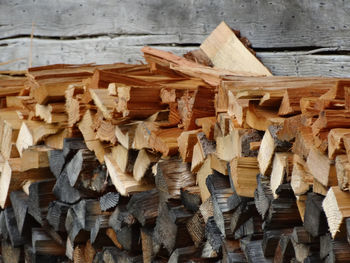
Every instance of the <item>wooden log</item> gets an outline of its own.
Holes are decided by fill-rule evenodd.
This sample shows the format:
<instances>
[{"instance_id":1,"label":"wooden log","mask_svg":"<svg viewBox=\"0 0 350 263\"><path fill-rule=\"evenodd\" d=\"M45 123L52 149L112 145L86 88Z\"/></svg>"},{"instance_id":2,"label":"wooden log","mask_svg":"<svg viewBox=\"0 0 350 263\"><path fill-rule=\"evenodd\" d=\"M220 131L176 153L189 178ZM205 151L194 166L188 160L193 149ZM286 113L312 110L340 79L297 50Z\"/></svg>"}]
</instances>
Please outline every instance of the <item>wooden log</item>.
<instances>
[{"instance_id":1,"label":"wooden log","mask_svg":"<svg viewBox=\"0 0 350 263\"><path fill-rule=\"evenodd\" d=\"M184 162L190 162L192 159L193 152L195 144L198 142L197 135L197 133L201 130L191 130L189 131L183 131L177 140L179 148L179 152L181 157Z\"/></svg>"},{"instance_id":2,"label":"wooden log","mask_svg":"<svg viewBox=\"0 0 350 263\"><path fill-rule=\"evenodd\" d=\"M307 165L309 170L315 179L317 179L324 187L335 185L337 184L336 173L336 171L334 163L329 160L327 156L323 154L318 150L314 148L312 150L311 148L309 155L307 159Z\"/></svg>"},{"instance_id":3,"label":"wooden log","mask_svg":"<svg viewBox=\"0 0 350 263\"><path fill-rule=\"evenodd\" d=\"M21 248L16 248L11 245L7 240L3 239L2 240L1 244L2 250L1 248L2 254L2 259L4 263L8 263L6 262L13 263L18 263L22 261L23 261L23 257L22 250Z\"/></svg>"},{"instance_id":4,"label":"wooden log","mask_svg":"<svg viewBox=\"0 0 350 263\"><path fill-rule=\"evenodd\" d=\"M103 262L109 263L126 262L141 263L143 262L142 255L131 255L125 251L122 251L117 248L111 247L109 248L105 248L103 251Z\"/></svg>"},{"instance_id":5,"label":"wooden log","mask_svg":"<svg viewBox=\"0 0 350 263\"><path fill-rule=\"evenodd\" d=\"M121 117L121 114L117 113L116 110L117 105L116 98L117 97L110 96L108 90L106 89L94 89L90 88L89 91L91 95L91 97L98 109L102 112L103 116L106 120L111 120L115 118Z\"/></svg>"},{"instance_id":6,"label":"wooden log","mask_svg":"<svg viewBox=\"0 0 350 263\"><path fill-rule=\"evenodd\" d=\"M235 232L252 217L256 217L258 214L255 205L254 201L244 200L242 200L241 204L236 208L235 209L232 215L230 227L232 232Z\"/></svg>"},{"instance_id":7,"label":"wooden log","mask_svg":"<svg viewBox=\"0 0 350 263\"><path fill-rule=\"evenodd\" d=\"M321 238L320 244L321 242L321 250L320 254L321 258L323 258L325 262L345 262L350 259L348 258L350 257L349 250L349 243L344 240L334 240L329 236L331 235L326 235Z\"/></svg>"},{"instance_id":8,"label":"wooden log","mask_svg":"<svg viewBox=\"0 0 350 263\"><path fill-rule=\"evenodd\" d=\"M298 130L301 126L301 123L302 115L300 114L294 116L286 118L283 123L283 127L278 133L278 138L281 140L290 141L296 138Z\"/></svg>"},{"instance_id":9,"label":"wooden log","mask_svg":"<svg viewBox=\"0 0 350 263\"><path fill-rule=\"evenodd\" d=\"M155 251L159 251L160 247L164 245L164 247L170 255L174 249L180 247L188 246L193 244L188 232L187 233L186 224L187 220L193 215L187 211L182 206L176 207L167 207L167 203L160 203L159 211L159 215L157 218L156 225L154 231L153 239L157 247Z\"/></svg>"},{"instance_id":10,"label":"wooden log","mask_svg":"<svg viewBox=\"0 0 350 263\"><path fill-rule=\"evenodd\" d=\"M28 211L28 207L29 197L22 191L15 191L11 192L10 197L11 203L16 220L18 230L19 234L20 235L24 237L29 237L31 234L29 230L31 229L23 227L26 226L36 226L36 223L34 219L29 215Z\"/></svg>"},{"instance_id":11,"label":"wooden log","mask_svg":"<svg viewBox=\"0 0 350 263\"><path fill-rule=\"evenodd\" d=\"M6 227L6 231L8 235L8 238L10 242L12 247L18 247L24 244L25 242L24 238L21 236L18 230L16 219L14 211L12 207L9 207L4 210L4 220Z\"/></svg>"},{"instance_id":12,"label":"wooden log","mask_svg":"<svg viewBox=\"0 0 350 263\"><path fill-rule=\"evenodd\" d=\"M52 190L54 194L58 199L60 201L70 204L72 204L80 200L80 199L85 196L83 195L76 189L71 186L68 177L67 169L65 168L59 176Z\"/></svg>"},{"instance_id":13,"label":"wooden log","mask_svg":"<svg viewBox=\"0 0 350 263\"><path fill-rule=\"evenodd\" d=\"M68 117L66 113L65 112L65 107L64 103L53 103L46 105L36 104L35 107L35 116L39 117L45 121L47 123L66 123L68 119Z\"/></svg>"},{"instance_id":14,"label":"wooden log","mask_svg":"<svg viewBox=\"0 0 350 263\"><path fill-rule=\"evenodd\" d=\"M289 262L295 257L295 253L294 248L292 244L290 235L286 235L282 234L277 247L276 250L274 257L274 262L278 263L283 262Z\"/></svg>"},{"instance_id":15,"label":"wooden log","mask_svg":"<svg viewBox=\"0 0 350 263\"><path fill-rule=\"evenodd\" d=\"M104 195L100 197L99 201L100 203L100 207L102 211L106 211L111 209L112 208L113 208L119 203L120 197L119 193L115 192L109 192Z\"/></svg>"},{"instance_id":16,"label":"wooden log","mask_svg":"<svg viewBox=\"0 0 350 263\"><path fill-rule=\"evenodd\" d=\"M210 141L208 140L203 132L198 132L197 135L198 142L195 145L193 149L193 153L191 165L191 172L196 173L202 165L209 154L211 154L215 152L215 145L216 147L215 141Z\"/></svg>"},{"instance_id":17,"label":"wooden log","mask_svg":"<svg viewBox=\"0 0 350 263\"><path fill-rule=\"evenodd\" d=\"M269 174L271 168L273 156L274 156L274 152L287 151L291 148L291 144L288 142L284 141L280 141L277 137L277 132L282 128L278 126L270 126L268 130L267 129L262 140L257 159L258 159L260 172L262 175Z\"/></svg>"},{"instance_id":18,"label":"wooden log","mask_svg":"<svg viewBox=\"0 0 350 263\"><path fill-rule=\"evenodd\" d=\"M134 122L130 123L117 125L115 127L115 134L117 141L127 149L129 149L132 147L134 148L133 143L134 145L134 139L136 134L136 130L140 122Z\"/></svg>"},{"instance_id":19,"label":"wooden log","mask_svg":"<svg viewBox=\"0 0 350 263\"><path fill-rule=\"evenodd\" d=\"M0 204L2 208L6 207L9 203L9 194L13 191L21 189L24 183L29 182L38 181L46 179L53 178L53 175L49 171L48 167L37 169L30 167L30 164L22 164L20 158L15 158L5 162L0 178Z\"/></svg>"},{"instance_id":20,"label":"wooden log","mask_svg":"<svg viewBox=\"0 0 350 263\"><path fill-rule=\"evenodd\" d=\"M309 191L310 187L313 185L314 179L307 166L305 161L298 155L294 153L293 160L293 168L291 178L291 186L296 196L302 195Z\"/></svg>"},{"instance_id":21,"label":"wooden log","mask_svg":"<svg viewBox=\"0 0 350 263\"><path fill-rule=\"evenodd\" d=\"M214 219L218 228L219 228L224 237L228 238L233 237L233 233L231 229L231 221L232 213L234 208L232 203L227 201L234 193L229 184L229 180L226 176L219 174L215 173L208 176L206 180L206 184L209 191L211 195L214 211Z\"/></svg>"},{"instance_id":22,"label":"wooden log","mask_svg":"<svg viewBox=\"0 0 350 263\"><path fill-rule=\"evenodd\" d=\"M61 173L66 161L63 152L63 150L53 150L49 152L49 160L50 170L55 176L57 179L60 174Z\"/></svg>"},{"instance_id":23,"label":"wooden log","mask_svg":"<svg viewBox=\"0 0 350 263\"><path fill-rule=\"evenodd\" d=\"M96 135L98 139L102 141L112 143L110 144L115 144L117 140L115 136L115 127L111 122L102 120L99 124L99 126L96 132Z\"/></svg>"},{"instance_id":24,"label":"wooden log","mask_svg":"<svg viewBox=\"0 0 350 263\"><path fill-rule=\"evenodd\" d=\"M214 117L204 117L202 118L197 118L195 122L198 127L201 127L202 131L204 132L206 136L209 140L213 140L214 134L214 127L216 122L216 118Z\"/></svg>"},{"instance_id":25,"label":"wooden log","mask_svg":"<svg viewBox=\"0 0 350 263\"><path fill-rule=\"evenodd\" d=\"M100 163L103 163L104 160L105 150L102 143L98 140L96 138L94 131L91 127L93 123L93 117L92 113L89 109L88 111L86 111L82 119L79 123L78 125L79 129L83 135L84 139L89 150L90 150L96 153L95 154Z\"/></svg>"},{"instance_id":26,"label":"wooden log","mask_svg":"<svg viewBox=\"0 0 350 263\"><path fill-rule=\"evenodd\" d=\"M157 166L155 182L156 182L156 186L159 191L161 195L167 198L179 199L181 192L181 188L193 186L195 185L195 176L191 173L190 168L188 163L183 163L181 159L175 158L176 159L163 160L158 162Z\"/></svg>"},{"instance_id":27,"label":"wooden log","mask_svg":"<svg viewBox=\"0 0 350 263\"><path fill-rule=\"evenodd\" d=\"M194 260L199 257L198 249L197 248L193 246L189 246L189 247L178 248L173 251L169 258L169 262L174 263L181 262L189 260L193 261Z\"/></svg>"},{"instance_id":28,"label":"wooden log","mask_svg":"<svg viewBox=\"0 0 350 263\"><path fill-rule=\"evenodd\" d=\"M210 196L210 194L206 185L206 180L209 175L213 173L213 169L211 167L211 158L207 158L200 169L197 173L196 177L198 185L200 190L200 194L202 202L205 202Z\"/></svg>"},{"instance_id":29,"label":"wooden log","mask_svg":"<svg viewBox=\"0 0 350 263\"><path fill-rule=\"evenodd\" d=\"M64 232L66 231L65 226L65 222L68 210L70 206L64 203L58 201L54 201L49 204L49 205L46 218L48 222L53 228L55 231Z\"/></svg>"},{"instance_id":30,"label":"wooden log","mask_svg":"<svg viewBox=\"0 0 350 263\"><path fill-rule=\"evenodd\" d=\"M197 211L191 219L189 219L186 225L187 226L187 230L191 237L196 247L198 247L204 242L205 238L205 224L204 219L200 211Z\"/></svg>"},{"instance_id":31,"label":"wooden log","mask_svg":"<svg viewBox=\"0 0 350 263\"><path fill-rule=\"evenodd\" d=\"M161 129L154 131L151 132L151 135L149 141L149 146L153 149L163 154L163 156L171 156L177 154L178 150L177 138L179 137L182 131L181 129L177 128L172 128L168 129Z\"/></svg>"},{"instance_id":32,"label":"wooden log","mask_svg":"<svg viewBox=\"0 0 350 263\"><path fill-rule=\"evenodd\" d=\"M46 124L41 122L33 121L27 121L23 122L19 131L18 136L16 143L17 149L21 156L23 151L24 150L28 148L28 147L36 145L46 137L52 134L54 134L58 132L61 128L57 125L51 124Z\"/></svg>"},{"instance_id":33,"label":"wooden log","mask_svg":"<svg viewBox=\"0 0 350 263\"><path fill-rule=\"evenodd\" d=\"M287 89L284 94L279 110L279 115L284 116L282 115L286 115L297 114L301 112L300 105L300 100L301 98L310 97L319 97L328 91L328 88L326 87L322 89L318 87L319 88L312 88L304 89L306 88L294 89Z\"/></svg>"},{"instance_id":34,"label":"wooden log","mask_svg":"<svg viewBox=\"0 0 350 263\"><path fill-rule=\"evenodd\" d=\"M214 100L211 99L215 96L215 92L211 87L201 86L200 86L195 94L193 103L192 107L183 120L184 128L186 130L192 130L198 128L196 124L196 119L201 118L207 117L211 117L215 116L215 113Z\"/></svg>"},{"instance_id":35,"label":"wooden log","mask_svg":"<svg viewBox=\"0 0 350 263\"><path fill-rule=\"evenodd\" d=\"M40 254L53 255L65 255L65 248L56 243L54 240L52 240L50 236L46 234L46 233L43 229L37 228L33 228L32 231L32 244L34 253Z\"/></svg>"},{"instance_id":36,"label":"wooden log","mask_svg":"<svg viewBox=\"0 0 350 263\"><path fill-rule=\"evenodd\" d=\"M264 256L267 257L273 257L275 254L276 249L278 245L282 235L289 234L291 233L291 229L280 229L276 230L268 230L264 232L263 237L262 244L261 244Z\"/></svg>"},{"instance_id":37,"label":"wooden log","mask_svg":"<svg viewBox=\"0 0 350 263\"><path fill-rule=\"evenodd\" d=\"M328 231L328 228L327 219L323 211L322 206L322 202L324 198L323 196L318 195L314 193L308 193L306 202L306 206L304 218L304 226L307 231L314 237L320 236L324 234Z\"/></svg>"},{"instance_id":38,"label":"wooden log","mask_svg":"<svg viewBox=\"0 0 350 263\"><path fill-rule=\"evenodd\" d=\"M138 181L142 180L142 178L146 178L152 175L152 166L156 164L159 159L158 155L155 154L144 149L143 149L138 152L138 153L133 169L133 177Z\"/></svg>"},{"instance_id":39,"label":"wooden log","mask_svg":"<svg viewBox=\"0 0 350 263\"><path fill-rule=\"evenodd\" d=\"M118 98L117 107L117 111L121 113L123 117L127 117L135 119L145 119L149 117L158 111L162 110L166 107L161 104L160 93L161 87L156 85L152 86L121 86L117 88ZM148 97L147 101L141 99L143 96Z\"/></svg>"},{"instance_id":40,"label":"wooden log","mask_svg":"<svg viewBox=\"0 0 350 263\"><path fill-rule=\"evenodd\" d=\"M237 194L241 196L248 197L254 197L254 193L257 186L256 181L256 177L259 172L257 157L235 157L230 163L230 173L231 179L233 183Z\"/></svg>"},{"instance_id":41,"label":"wooden log","mask_svg":"<svg viewBox=\"0 0 350 263\"><path fill-rule=\"evenodd\" d=\"M193 212L197 212L199 208L200 204L201 206L200 190L198 186L189 186L191 187L186 187L182 189L181 188L181 193L180 195L182 204L186 207L185 208Z\"/></svg>"},{"instance_id":42,"label":"wooden log","mask_svg":"<svg viewBox=\"0 0 350 263\"><path fill-rule=\"evenodd\" d=\"M243 249L245 255L246 255L248 262L260 262L264 263L273 262L273 259L271 258L266 258L263 253L261 243L263 242L260 240L253 240L255 241L250 241L245 247L245 249Z\"/></svg>"},{"instance_id":43,"label":"wooden log","mask_svg":"<svg viewBox=\"0 0 350 263\"><path fill-rule=\"evenodd\" d=\"M216 253L220 253L222 248L224 237L222 233L219 228L218 228L214 219L214 217L209 217L206 223L205 228L205 234L209 243L213 249Z\"/></svg>"},{"instance_id":44,"label":"wooden log","mask_svg":"<svg viewBox=\"0 0 350 263\"><path fill-rule=\"evenodd\" d=\"M240 72L245 72L254 75L271 75L270 71L261 64L244 46L238 39L235 35L233 31L229 28L225 22L222 22L209 36L202 44L200 47L216 67Z\"/></svg>"},{"instance_id":45,"label":"wooden log","mask_svg":"<svg viewBox=\"0 0 350 263\"><path fill-rule=\"evenodd\" d=\"M316 135L323 131L329 131L330 129L337 128L346 128L350 127L349 116L349 114L344 110L325 110L320 112L318 119L314 122L312 126L313 134Z\"/></svg>"},{"instance_id":46,"label":"wooden log","mask_svg":"<svg viewBox=\"0 0 350 263\"><path fill-rule=\"evenodd\" d=\"M342 154L346 153L343 140L343 137L347 135L350 131L349 129L343 129L337 128L331 130L328 135L328 158L334 160L336 156Z\"/></svg>"},{"instance_id":47,"label":"wooden log","mask_svg":"<svg viewBox=\"0 0 350 263\"><path fill-rule=\"evenodd\" d=\"M138 155L138 151L137 150L129 149L129 150L125 148L121 145L119 143L119 145L112 148L112 153L111 155L114 160L117 164L121 171L125 173L132 173L136 159Z\"/></svg>"},{"instance_id":48,"label":"wooden log","mask_svg":"<svg viewBox=\"0 0 350 263\"><path fill-rule=\"evenodd\" d=\"M131 198L127 205L128 211L140 222L142 226L155 224L158 214L159 196L157 188L152 190L134 194Z\"/></svg>"},{"instance_id":49,"label":"wooden log","mask_svg":"<svg viewBox=\"0 0 350 263\"><path fill-rule=\"evenodd\" d=\"M132 175L124 173L121 170L117 164L110 155L105 155L105 161L109 175L111 178L112 182L120 194L124 196L135 192L139 192L151 189L152 185L151 184L145 185L140 182L138 182L134 179Z\"/></svg>"},{"instance_id":50,"label":"wooden log","mask_svg":"<svg viewBox=\"0 0 350 263\"><path fill-rule=\"evenodd\" d=\"M45 180L32 183L29 188L28 213L34 217L40 225L44 225L44 220L46 220L47 210L48 212L49 203L56 199L52 191L55 184L55 179L48 179L50 180Z\"/></svg>"},{"instance_id":51,"label":"wooden log","mask_svg":"<svg viewBox=\"0 0 350 263\"><path fill-rule=\"evenodd\" d=\"M141 232L142 250L143 262L147 263L151 263L154 257L153 248L153 242L152 238L153 230L148 228L141 228Z\"/></svg>"},{"instance_id":52,"label":"wooden log","mask_svg":"<svg viewBox=\"0 0 350 263\"><path fill-rule=\"evenodd\" d=\"M308 156L311 149L314 145L314 140L311 127L307 127L301 126L303 127L299 127L299 128L296 135L295 141L293 145L292 152L304 158L307 159Z\"/></svg>"},{"instance_id":53,"label":"wooden log","mask_svg":"<svg viewBox=\"0 0 350 263\"><path fill-rule=\"evenodd\" d=\"M290 153L276 153L274 157L272 167L272 171L270 177L270 185L274 198L277 198L278 196L276 193L277 188L282 184L290 180L290 178L292 171L292 159L293 155Z\"/></svg>"},{"instance_id":54,"label":"wooden log","mask_svg":"<svg viewBox=\"0 0 350 263\"><path fill-rule=\"evenodd\" d=\"M253 216L244 223L235 231L234 236L235 239L242 239L246 237L250 237L253 239L261 239L263 230L262 229L263 223L260 217Z\"/></svg>"},{"instance_id":55,"label":"wooden log","mask_svg":"<svg viewBox=\"0 0 350 263\"><path fill-rule=\"evenodd\" d=\"M254 199L257 210L261 216L264 220L267 215L270 208L271 203L274 198L270 187L270 182L269 178L265 177L260 174L259 174L255 177L257 177L257 188L254 194Z\"/></svg>"},{"instance_id":56,"label":"wooden log","mask_svg":"<svg viewBox=\"0 0 350 263\"><path fill-rule=\"evenodd\" d=\"M344 191L349 190L350 163L348 161L347 155L338 155L335 159L335 163L337 179L339 188Z\"/></svg>"},{"instance_id":57,"label":"wooden log","mask_svg":"<svg viewBox=\"0 0 350 263\"><path fill-rule=\"evenodd\" d=\"M265 227L268 229L276 229L283 228L287 225L300 226L302 223L295 200L291 200L290 198L283 198L279 197L279 198L272 201L270 207L269 212L266 219L266 223Z\"/></svg>"},{"instance_id":58,"label":"wooden log","mask_svg":"<svg viewBox=\"0 0 350 263\"><path fill-rule=\"evenodd\" d=\"M87 149L80 149L69 162L66 167L68 178L71 186L78 188L85 188L89 189L90 181L93 175L94 169L98 167L99 163L94 153Z\"/></svg>"},{"instance_id":59,"label":"wooden log","mask_svg":"<svg viewBox=\"0 0 350 263\"><path fill-rule=\"evenodd\" d=\"M283 124L284 120L284 118L278 116L278 114L277 110L273 107L262 107L257 105L257 102L250 100L246 116L246 122L249 127L255 129L262 131L263 131L267 130L269 126L273 125L277 125L279 126Z\"/></svg>"},{"instance_id":60,"label":"wooden log","mask_svg":"<svg viewBox=\"0 0 350 263\"><path fill-rule=\"evenodd\" d=\"M323 201L322 206L327 218L329 229L333 238L341 237L345 235L347 231L344 231L345 225L345 218L350 217L348 208L350 200L348 193L342 191L337 187L331 187L328 191L326 197Z\"/></svg>"},{"instance_id":61,"label":"wooden log","mask_svg":"<svg viewBox=\"0 0 350 263\"><path fill-rule=\"evenodd\" d=\"M15 144L18 137L19 132L22 122L18 117L19 116L13 115L3 114L3 117L1 117L0 132L1 146L0 150L5 159L18 157L18 153L17 151L17 156L13 155L16 154L13 150Z\"/></svg>"}]
</instances>

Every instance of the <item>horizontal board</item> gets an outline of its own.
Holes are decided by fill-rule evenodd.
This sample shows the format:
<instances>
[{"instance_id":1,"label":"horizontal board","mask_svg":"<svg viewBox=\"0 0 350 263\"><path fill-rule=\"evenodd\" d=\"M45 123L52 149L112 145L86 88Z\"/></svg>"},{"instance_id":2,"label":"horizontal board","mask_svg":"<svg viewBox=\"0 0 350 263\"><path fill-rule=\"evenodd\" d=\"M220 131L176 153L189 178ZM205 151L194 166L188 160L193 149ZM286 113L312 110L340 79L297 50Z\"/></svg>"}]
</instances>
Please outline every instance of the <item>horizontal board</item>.
<instances>
[{"instance_id":1,"label":"horizontal board","mask_svg":"<svg viewBox=\"0 0 350 263\"><path fill-rule=\"evenodd\" d=\"M172 35L177 36L177 44L198 44L222 21L226 21L228 25L241 31L251 42L254 48L306 47L338 47L343 50L350 48L350 1L338 0L327 1L323 0L272 0L268 1L226 0L204 0L200 1L188 0L174 0L170 1L158 0L130 0L126 1L106 0L102 1L88 0L80 1L64 0L56 1L38 0L34 1L22 0L2 0L0 11L0 39L30 35L32 31L32 23L34 23L34 35L44 37L64 37L113 35Z\"/></svg>"},{"instance_id":2,"label":"horizontal board","mask_svg":"<svg viewBox=\"0 0 350 263\"><path fill-rule=\"evenodd\" d=\"M180 55L197 48L192 46L179 46L165 45L177 40L176 36L137 36L127 37L126 36L113 38L107 37L99 37L90 39L70 40L58 40L34 39L32 45L32 65L35 66L59 63L87 63L91 62L100 63L112 63L116 62L137 63L143 62L142 54L140 50L143 45L157 45L156 48L173 52ZM266 66L276 75L318 76L327 76L350 77L350 56L346 55L319 55L308 52L258 52L257 55ZM2 62L19 59L11 63L0 66L0 70L17 69L26 69L28 65L28 61L30 54L30 38L18 38L0 41L0 58Z\"/></svg>"}]
</instances>

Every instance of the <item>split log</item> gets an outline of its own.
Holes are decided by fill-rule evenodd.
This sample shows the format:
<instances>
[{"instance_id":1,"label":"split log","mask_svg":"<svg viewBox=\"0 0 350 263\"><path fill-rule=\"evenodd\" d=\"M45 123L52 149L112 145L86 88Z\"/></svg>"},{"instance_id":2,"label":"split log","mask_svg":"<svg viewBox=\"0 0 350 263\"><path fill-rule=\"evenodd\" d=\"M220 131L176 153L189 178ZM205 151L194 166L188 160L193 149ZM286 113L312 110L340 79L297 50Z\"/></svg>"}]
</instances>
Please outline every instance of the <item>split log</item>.
<instances>
[{"instance_id":1,"label":"split log","mask_svg":"<svg viewBox=\"0 0 350 263\"><path fill-rule=\"evenodd\" d=\"M307 164L308 168L315 179L317 179L322 185L326 187L329 186L337 185L336 172L335 166L333 162L328 159L328 157L323 154L318 150L314 148L311 150L307 159Z\"/></svg>"},{"instance_id":2,"label":"split log","mask_svg":"<svg viewBox=\"0 0 350 263\"><path fill-rule=\"evenodd\" d=\"M158 212L159 198L158 190L154 189L153 190L147 191L141 193L137 193L133 195L128 203L127 208L130 213L140 222L142 226L149 225L151 225L155 223L158 216Z\"/></svg>"},{"instance_id":3,"label":"split log","mask_svg":"<svg viewBox=\"0 0 350 263\"><path fill-rule=\"evenodd\" d=\"M337 187L331 187L328 191L326 197L323 201L322 207L326 215L330 232L331 232L332 238L335 238L346 235L345 226L345 219L350 216L348 207L350 203L350 197L347 192L343 192Z\"/></svg>"},{"instance_id":4,"label":"split log","mask_svg":"<svg viewBox=\"0 0 350 263\"><path fill-rule=\"evenodd\" d=\"M209 36L202 44L200 47L216 67L230 70L239 72L243 72L254 75L271 75L270 71L261 64L250 52L244 45L236 36L233 31L229 28L225 22L222 22Z\"/></svg>"},{"instance_id":5,"label":"split log","mask_svg":"<svg viewBox=\"0 0 350 263\"><path fill-rule=\"evenodd\" d=\"M40 122L34 121L24 121L22 124L18 134L18 137L16 143L17 149L21 156L22 152L29 147L37 144L49 135L57 133L61 128L57 125L51 124L44 124Z\"/></svg>"},{"instance_id":6,"label":"split log","mask_svg":"<svg viewBox=\"0 0 350 263\"><path fill-rule=\"evenodd\" d=\"M180 199L181 188L193 186L195 185L195 176L191 173L190 168L188 163L183 163L181 159L175 158L176 159L163 160L159 162L158 161L155 180L157 189L158 189L160 194L166 198Z\"/></svg>"},{"instance_id":7,"label":"split log","mask_svg":"<svg viewBox=\"0 0 350 263\"><path fill-rule=\"evenodd\" d=\"M79 129L83 135L84 139L89 150L90 150L96 153L95 154L100 163L103 163L104 160L105 150L102 143L98 140L97 141L96 136L94 130L91 128L93 123L93 117L92 113L89 109L88 111L86 111L82 119L78 125Z\"/></svg>"},{"instance_id":8,"label":"split log","mask_svg":"<svg viewBox=\"0 0 350 263\"><path fill-rule=\"evenodd\" d=\"M335 163L337 179L339 188L344 191L350 190L349 189L350 169L350 164L348 161L347 155L338 155L335 159Z\"/></svg>"},{"instance_id":9,"label":"split log","mask_svg":"<svg viewBox=\"0 0 350 263\"><path fill-rule=\"evenodd\" d=\"M237 194L241 196L250 197L254 197L254 193L257 186L256 181L256 177L259 172L257 157L235 157L230 163L230 175L234 185Z\"/></svg>"},{"instance_id":10,"label":"split log","mask_svg":"<svg viewBox=\"0 0 350 263\"><path fill-rule=\"evenodd\" d=\"M277 126L270 126L268 130L267 129L265 133L260 146L259 153L257 158L259 163L260 173L263 175L268 175L270 172L272 164L272 160L274 155L274 152L282 152L290 150L291 146L291 144L290 143L285 141L281 141L277 138L277 134L281 127Z\"/></svg>"},{"instance_id":11,"label":"split log","mask_svg":"<svg viewBox=\"0 0 350 263\"><path fill-rule=\"evenodd\" d=\"M274 198L277 198L278 196L276 193L277 188L282 184L288 181L290 181L290 177L292 173L292 160L293 155L290 153L276 153L273 158L272 171L270 177L270 185Z\"/></svg>"},{"instance_id":12,"label":"split log","mask_svg":"<svg viewBox=\"0 0 350 263\"><path fill-rule=\"evenodd\" d=\"M144 185L144 184L135 180L132 175L124 173L120 169L117 164L110 155L105 155L105 161L109 175L112 181L112 182L120 194L124 196L136 192L141 192L146 190L150 190L153 186L149 184L148 185Z\"/></svg>"},{"instance_id":13,"label":"split log","mask_svg":"<svg viewBox=\"0 0 350 263\"><path fill-rule=\"evenodd\" d=\"M32 240L33 252L37 254L56 255L65 255L65 248L56 243L54 240L52 240L50 236L46 234L46 233L43 229L37 228L33 228L32 231Z\"/></svg>"},{"instance_id":14,"label":"split log","mask_svg":"<svg viewBox=\"0 0 350 263\"><path fill-rule=\"evenodd\" d=\"M133 169L133 176L137 182L138 181L142 180L142 178L146 178L152 175L152 166L156 164L159 158L157 155L144 149L143 149L138 152L138 153Z\"/></svg>"},{"instance_id":15,"label":"split log","mask_svg":"<svg viewBox=\"0 0 350 263\"><path fill-rule=\"evenodd\" d=\"M129 150L125 148L121 145L119 143L119 145L112 148L112 153L111 155L114 160L117 164L121 171L125 173L132 173L136 159L138 155L138 151L137 150L129 149Z\"/></svg>"},{"instance_id":16,"label":"split log","mask_svg":"<svg viewBox=\"0 0 350 263\"><path fill-rule=\"evenodd\" d=\"M306 203L306 207L304 217L304 226L307 231L314 237L320 236L324 234L328 231L328 228L327 219L324 212L322 208L322 202L324 198L323 196L318 195L314 193L308 193Z\"/></svg>"},{"instance_id":17,"label":"split log","mask_svg":"<svg viewBox=\"0 0 350 263\"><path fill-rule=\"evenodd\" d=\"M310 187L313 185L314 179L307 166L305 161L298 155L294 153L293 160L293 168L291 178L291 186L293 190L295 195L298 196L302 195L309 191Z\"/></svg>"},{"instance_id":18,"label":"split log","mask_svg":"<svg viewBox=\"0 0 350 263\"><path fill-rule=\"evenodd\" d=\"M24 183L38 181L46 179L53 178L53 175L49 171L48 167L40 168L42 169L37 169L30 167L28 163L24 164L22 166L21 158L16 158L8 160L4 164L0 178L0 204L2 208L6 207L9 203L9 197L11 192L17 190L21 189ZM22 169L25 164L26 170Z\"/></svg>"},{"instance_id":19,"label":"split log","mask_svg":"<svg viewBox=\"0 0 350 263\"><path fill-rule=\"evenodd\" d=\"M177 128L172 128L168 129L161 129L154 131L151 132L151 135L149 139L149 146L153 149L163 154L163 156L171 156L177 154L178 150L177 138L179 137L182 131L181 129Z\"/></svg>"},{"instance_id":20,"label":"split log","mask_svg":"<svg viewBox=\"0 0 350 263\"><path fill-rule=\"evenodd\" d=\"M44 225L44 220L46 220L47 210L48 212L49 203L56 199L52 191L55 184L55 180L49 179L50 180L45 180L32 183L29 188L28 212L28 213L34 217L40 225Z\"/></svg>"}]
</instances>

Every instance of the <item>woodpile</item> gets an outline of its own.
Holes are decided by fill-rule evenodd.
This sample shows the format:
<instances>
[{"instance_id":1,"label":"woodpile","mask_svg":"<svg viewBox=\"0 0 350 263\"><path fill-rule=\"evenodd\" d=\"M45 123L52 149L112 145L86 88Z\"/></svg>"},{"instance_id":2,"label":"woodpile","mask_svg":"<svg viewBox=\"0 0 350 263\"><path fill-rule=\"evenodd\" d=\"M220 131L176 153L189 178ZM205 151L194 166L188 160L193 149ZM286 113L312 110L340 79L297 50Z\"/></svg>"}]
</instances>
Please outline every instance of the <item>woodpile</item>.
<instances>
[{"instance_id":1,"label":"woodpile","mask_svg":"<svg viewBox=\"0 0 350 263\"><path fill-rule=\"evenodd\" d=\"M147 64L129 65L120 63L109 65L57 65L29 68L25 76L7 73L0 76L0 171L0 216L1 262L270 262L350 262L350 79L274 76L254 56L247 42L223 22L203 43L199 49L183 57L148 47L142 49Z\"/></svg>"}]
</instances>

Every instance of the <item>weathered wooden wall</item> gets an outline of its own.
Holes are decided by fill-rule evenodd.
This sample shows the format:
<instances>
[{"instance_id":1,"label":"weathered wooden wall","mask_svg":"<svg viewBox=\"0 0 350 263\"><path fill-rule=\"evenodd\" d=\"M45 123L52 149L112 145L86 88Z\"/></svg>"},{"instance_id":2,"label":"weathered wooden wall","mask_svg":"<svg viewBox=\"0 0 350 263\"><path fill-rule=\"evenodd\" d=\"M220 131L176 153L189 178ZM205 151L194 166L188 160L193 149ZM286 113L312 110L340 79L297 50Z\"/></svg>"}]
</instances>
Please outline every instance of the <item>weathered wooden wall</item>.
<instances>
[{"instance_id":1,"label":"weathered wooden wall","mask_svg":"<svg viewBox=\"0 0 350 263\"><path fill-rule=\"evenodd\" d=\"M32 66L57 63L84 63L88 62L105 63L120 61L132 63L142 60L140 48L145 45L154 46L181 54L197 47L208 34L223 20L232 27L241 31L242 35L248 37L261 60L277 75L309 75L350 76L350 1L342 0L327 1L323 0L253 0L120 0L105 0L101 1L87 0L82 1L64 0L55 1L39 0L0 0L0 70L11 69L25 69L28 65L28 59L31 52ZM32 23L34 23L34 38L31 45L30 37L32 30ZM3 62L16 60L8 64Z\"/></svg>"}]
</instances>

